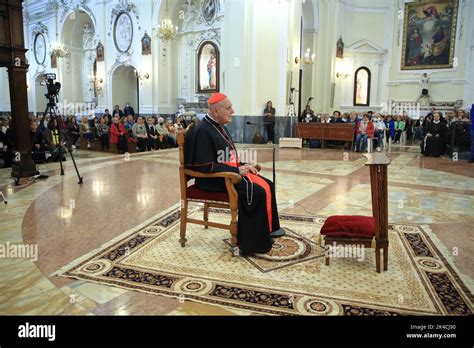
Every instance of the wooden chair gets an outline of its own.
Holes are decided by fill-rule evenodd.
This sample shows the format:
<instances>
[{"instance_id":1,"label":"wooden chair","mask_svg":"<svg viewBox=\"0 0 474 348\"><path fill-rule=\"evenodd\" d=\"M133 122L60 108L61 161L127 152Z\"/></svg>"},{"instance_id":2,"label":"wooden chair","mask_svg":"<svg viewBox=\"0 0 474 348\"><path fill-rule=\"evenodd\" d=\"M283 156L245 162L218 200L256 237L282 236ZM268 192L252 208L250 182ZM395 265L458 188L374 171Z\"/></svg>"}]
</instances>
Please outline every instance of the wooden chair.
<instances>
[{"instance_id":1,"label":"wooden chair","mask_svg":"<svg viewBox=\"0 0 474 348\"><path fill-rule=\"evenodd\" d=\"M238 203L238 195L234 185L238 183L243 179L240 175L233 172L226 172L206 174L190 170L185 168L185 133L181 129L177 136L177 140L179 148L179 171L181 198L181 209L180 242L181 246L185 248L186 238L186 227L188 223L204 225L207 230L208 226L229 230L231 235L231 241L232 247L237 247L237 225ZM188 182L195 178L223 178L227 189L227 193L216 193L204 191L199 189L193 184L188 187ZM216 223L208 221L209 211L210 207L231 209L231 220L229 224ZM199 220L188 217L188 202L199 202L204 203L204 212L203 220Z\"/></svg>"},{"instance_id":2,"label":"wooden chair","mask_svg":"<svg viewBox=\"0 0 474 348\"><path fill-rule=\"evenodd\" d=\"M366 166L369 166L370 170L372 209L375 230L373 232L373 237L362 238L358 237L342 236L336 236L326 235L324 239L325 245L359 245L365 248L371 248L374 241L375 245L376 271L380 274L381 249L383 252L383 269L385 272L388 268L388 249L389 245L388 234L388 194L387 167L391 162L387 155L383 153L370 153L363 155L367 159ZM326 253L325 264L329 265L330 256Z\"/></svg>"}]
</instances>

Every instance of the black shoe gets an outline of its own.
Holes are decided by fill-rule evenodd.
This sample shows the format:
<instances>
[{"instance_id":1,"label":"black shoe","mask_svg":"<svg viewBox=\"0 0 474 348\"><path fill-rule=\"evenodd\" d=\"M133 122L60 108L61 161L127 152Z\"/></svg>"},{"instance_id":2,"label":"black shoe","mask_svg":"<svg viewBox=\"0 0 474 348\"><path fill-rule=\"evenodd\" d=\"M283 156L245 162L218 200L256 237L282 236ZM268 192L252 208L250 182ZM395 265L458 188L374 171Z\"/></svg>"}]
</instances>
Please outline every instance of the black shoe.
<instances>
[{"instance_id":1,"label":"black shoe","mask_svg":"<svg viewBox=\"0 0 474 348\"><path fill-rule=\"evenodd\" d=\"M286 235L286 233L284 229L282 228L279 229L271 233L271 237L274 238L278 238Z\"/></svg>"}]
</instances>

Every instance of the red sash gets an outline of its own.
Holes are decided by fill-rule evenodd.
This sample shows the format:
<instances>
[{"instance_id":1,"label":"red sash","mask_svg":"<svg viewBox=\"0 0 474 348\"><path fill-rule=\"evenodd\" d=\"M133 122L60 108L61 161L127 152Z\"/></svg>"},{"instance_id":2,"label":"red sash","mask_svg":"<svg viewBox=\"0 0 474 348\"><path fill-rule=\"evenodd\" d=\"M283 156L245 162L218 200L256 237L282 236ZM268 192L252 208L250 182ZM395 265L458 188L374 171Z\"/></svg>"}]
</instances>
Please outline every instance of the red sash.
<instances>
[{"instance_id":1,"label":"red sash","mask_svg":"<svg viewBox=\"0 0 474 348\"><path fill-rule=\"evenodd\" d=\"M249 172L245 177L251 182L260 186L265 190L266 198L266 205L268 220L269 230L271 234L272 231L272 209L271 198L272 200L271 190L269 184L263 179L259 176L251 173ZM238 167L238 164L234 162L228 162L224 164L226 164L233 167Z\"/></svg>"}]
</instances>

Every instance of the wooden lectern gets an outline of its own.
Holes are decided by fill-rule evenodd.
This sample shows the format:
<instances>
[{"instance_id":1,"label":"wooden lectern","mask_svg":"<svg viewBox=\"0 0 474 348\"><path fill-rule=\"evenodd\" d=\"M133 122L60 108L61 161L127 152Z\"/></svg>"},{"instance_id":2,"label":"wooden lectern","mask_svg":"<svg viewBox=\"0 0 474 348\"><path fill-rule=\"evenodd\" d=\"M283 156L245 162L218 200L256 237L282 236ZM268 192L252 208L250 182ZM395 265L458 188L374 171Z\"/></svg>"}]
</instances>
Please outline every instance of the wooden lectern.
<instances>
[{"instance_id":1,"label":"wooden lectern","mask_svg":"<svg viewBox=\"0 0 474 348\"><path fill-rule=\"evenodd\" d=\"M29 66L26 61L24 41L22 0L0 0L0 67L7 67L8 69L12 122L12 128L14 139L14 147L16 151L15 159L12 166L12 177L17 178L17 184L20 178L30 177L38 173L31 156L31 144L29 132L29 127L30 121L28 115L27 81L26 76Z\"/></svg>"}]
</instances>

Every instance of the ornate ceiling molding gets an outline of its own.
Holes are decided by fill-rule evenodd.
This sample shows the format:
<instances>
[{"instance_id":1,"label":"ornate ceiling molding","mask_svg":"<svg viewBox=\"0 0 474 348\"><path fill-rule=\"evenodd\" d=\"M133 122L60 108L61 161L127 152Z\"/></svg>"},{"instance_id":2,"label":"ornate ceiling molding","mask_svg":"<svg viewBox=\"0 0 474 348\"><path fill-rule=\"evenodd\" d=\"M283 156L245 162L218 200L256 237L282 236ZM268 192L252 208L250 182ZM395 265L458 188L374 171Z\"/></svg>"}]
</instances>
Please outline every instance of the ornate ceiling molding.
<instances>
[{"instance_id":1,"label":"ornate ceiling molding","mask_svg":"<svg viewBox=\"0 0 474 348\"><path fill-rule=\"evenodd\" d=\"M219 46L221 46L221 33L220 29L212 29L210 30L202 31L193 38L190 38L187 43L189 44L187 45L191 47L195 50L198 50L200 44L205 41L211 41L215 42Z\"/></svg>"},{"instance_id":2,"label":"ornate ceiling molding","mask_svg":"<svg viewBox=\"0 0 474 348\"><path fill-rule=\"evenodd\" d=\"M57 1L57 7L61 12L59 17L64 18L70 11L74 11L80 8L83 8L87 13L91 15L93 13L89 7L88 6L88 2L89 4L90 0L61 0Z\"/></svg>"},{"instance_id":3,"label":"ornate ceiling molding","mask_svg":"<svg viewBox=\"0 0 474 348\"><path fill-rule=\"evenodd\" d=\"M136 4L132 2L129 2L129 0L120 0L118 4L112 8L110 18L109 28L108 35L109 37L112 36L114 28L115 21L118 15L119 15L123 12L134 15L136 19L136 22L139 23L139 12L138 8ZM137 30L141 30L140 25Z\"/></svg>"}]
</instances>

